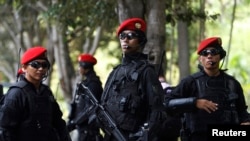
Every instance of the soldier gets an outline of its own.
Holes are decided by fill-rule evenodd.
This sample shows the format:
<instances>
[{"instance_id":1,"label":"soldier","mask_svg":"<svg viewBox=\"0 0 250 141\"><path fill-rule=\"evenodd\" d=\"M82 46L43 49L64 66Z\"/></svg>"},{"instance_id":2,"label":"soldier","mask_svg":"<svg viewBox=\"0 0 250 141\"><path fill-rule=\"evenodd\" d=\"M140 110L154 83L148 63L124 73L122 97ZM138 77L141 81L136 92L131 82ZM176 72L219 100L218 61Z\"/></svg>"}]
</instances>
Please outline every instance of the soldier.
<instances>
[{"instance_id":1,"label":"soldier","mask_svg":"<svg viewBox=\"0 0 250 141\"><path fill-rule=\"evenodd\" d=\"M98 126L94 119L94 121L90 123L89 122L88 124L89 120L84 121L75 123L76 121L74 120L79 119L80 119L79 116L91 106L90 104L89 98L84 95L80 94L85 92L81 90L83 89L76 88L80 90L78 90L74 97L73 102L71 105L71 112L69 115L69 121L67 125L70 131L76 128L78 132L78 141L101 141L102 139ZM79 72L82 78L82 79L80 83L77 87L81 84L83 84L90 89L91 92L93 93L97 100L100 100L102 92L103 92L102 84L99 78L94 70L94 66L97 62L96 58L89 54L82 54L78 56L79 68Z\"/></svg>"},{"instance_id":2,"label":"soldier","mask_svg":"<svg viewBox=\"0 0 250 141\"><path fill-rule=\"evenodd\" d=\"M109 113L115 121L119 129L123 134L127 140L134 141L141 137L144 141L148 140L152 141L156 139L157 140L158 127L161 121L162 112L161 111L163 107L163 97L164 93L160 83L154 67L147 62L148 55L141 53L147 41L145 33L146 31L146 25L145 21L139 18L131 18L122 22L118 28L117 35L120 39L120 43L123 55L122 58L122 63L113 69L109 76L105 85L104 90L101 101ZM112 134L105 133L104 141L114 141L116 140ZM141 129L145 125L149 125L147 130L147 126L143 128L145 132L146 131L144 135L139 134Z\"/></svg>"},{"instance_id":3,"label":"soldier","mask_svg":"<svg viewBox=\"0 0 250 141\"><path fill-rule=\"evenodd\" d=\"M164 122L162 123L162 127L161 134L159 136L160 141L178 141L178 139L180 135L180 130L182 125L181 123L181 119L179 115L174 115L166 114L166 118ZM175 87L176 86L171 86L170 84L166 82L166 78L165 77L161 72L159 76L159 81L160 81L164 91L165 92L164 99L168 96Z\"/></svg>"},{"instance_id":4,"label":"soldier","mask_svg":"<svg viewBox=\"0 0 250 141\"><path fill-rule=\"evenodd\" d=\"M173 91L171 95L166 98L165 105L168 112L177 112L184 113L183 130L181 135L182 141L207 141L207 136L208 130L207 126L213 124L233 124L250 125L250 116L248 112L242 88L240 84L236 79L225 72L227 70L222 70L220 66L220 62L226 55L226 51L222 47L222 42L220 37L211 37L201 41L197 50L198 58L200 63L199 65L200 71L183 79ZM224 64L222 62L221 66Z\"/></svg>"},{"instance_id":5,"label":"soldier","mask_svg":"<svg viewBox=\"0 0 250 141\"><path fill-rule=\"evenodd\" d=\"M52 93L52 92L48 86L42 83L47 77L50 68L50 64L48 60L46 55L48 51L43 47L38 46L28 49L23 55L21 61L22 69L24 77L10 87L4 98L4 102L2 107L0 111L0 125L1 129L0 136L1 141L72 141L67 130L65 121L62 118L62 113L59 106Z\"/></svg>"}]
</instances>

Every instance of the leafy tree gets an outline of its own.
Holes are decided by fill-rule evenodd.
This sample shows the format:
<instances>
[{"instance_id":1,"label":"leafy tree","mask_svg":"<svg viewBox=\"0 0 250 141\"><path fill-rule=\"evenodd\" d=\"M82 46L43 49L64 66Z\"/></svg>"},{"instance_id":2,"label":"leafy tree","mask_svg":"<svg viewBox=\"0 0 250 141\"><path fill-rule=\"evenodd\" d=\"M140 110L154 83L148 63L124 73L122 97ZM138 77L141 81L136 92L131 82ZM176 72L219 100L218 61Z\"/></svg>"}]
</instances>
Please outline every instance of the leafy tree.
<instances>
[{"instance_id":1,"label":"leafy tree","mask_svg":"<svg viewBox=\"0 0 250 141\"><path fill-rule=\"evenodd\" d=\"M217 13L210 14L206 9L210 1L172 0L165 1L163 0L154 1L150 0L76 0L69 1L63 0L37 0L15 1L11 0L5 1L0 1L0 14L1 18L0 23L0 57L1 61L0 64L1 78L12 82L15 81L19 62L19 54L22 54L27 48L38 45L45 46L48 50L49 58L53 66L50 72L56 73L59 81L62 92L67 101L71 100L77 78L75 66L78 54L83 53L88 53L95 54L97 50L101 50L105 56L112 56L118 58L115 63L110 62L109 68L118 63L121 56L121 52L115 31L120 22L130 17L140 17L146 20L147 24L147 34L148 42L144 50L149 56L150 61L159 68L162 52L166 50L166 56L163 61L162 68L169 74L169 78L176 79L179 72L181 78L194 71L196 64L193 55L196 49L197 43L206 36L207 28L206 21L215 20L221 15ZM53 75L45 82L50 85ZM117 43L110 49L106 48L112 43ZM21 48L21 53L18 52Z\"/></svg>"}]
</instances>

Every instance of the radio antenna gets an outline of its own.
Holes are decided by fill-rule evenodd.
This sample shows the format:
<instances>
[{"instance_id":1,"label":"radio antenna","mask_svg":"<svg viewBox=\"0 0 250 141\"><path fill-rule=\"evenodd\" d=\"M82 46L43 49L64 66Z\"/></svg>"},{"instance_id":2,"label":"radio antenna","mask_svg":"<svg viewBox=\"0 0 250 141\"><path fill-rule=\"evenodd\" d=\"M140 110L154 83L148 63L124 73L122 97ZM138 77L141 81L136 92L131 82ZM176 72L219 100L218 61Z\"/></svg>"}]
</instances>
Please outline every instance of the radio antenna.
<instances>
[{"instance_id":1,"label":"radio antenna","mask_svg":"<svg viewBox=\"0 0 250 141\"><path fill-rule=\"evenodd\" d=\"M17 65L16 78L16 82L18 82L19 74L20 76L19 72L20 62L21 52L21 48L20 46L18 53L18 61Z\"/></svg>"}]
</instances>

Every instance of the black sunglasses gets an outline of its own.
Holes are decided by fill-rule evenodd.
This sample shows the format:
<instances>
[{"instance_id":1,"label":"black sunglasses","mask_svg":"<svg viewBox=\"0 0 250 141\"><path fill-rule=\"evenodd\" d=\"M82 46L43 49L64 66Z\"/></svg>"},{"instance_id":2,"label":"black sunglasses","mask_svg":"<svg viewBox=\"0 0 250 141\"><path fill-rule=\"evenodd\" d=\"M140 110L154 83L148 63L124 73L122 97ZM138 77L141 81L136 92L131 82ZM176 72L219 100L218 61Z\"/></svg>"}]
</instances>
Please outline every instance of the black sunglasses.
<instances>
[{"instance_id":1,"label":"black sunglasses","mask_svg":"<svg viewBox=\"0 0 250 141\"><path fill-rule=\"evenodd\" d=\"M129 33L125 34L127 33L120 33L119 36L120 39L123 40L126 38L129 40L133 39L138 38L139 35L135 33L131 32Z\"/></svg>"},{"instance_id":2,"label":"black sunglasses","mask_svg":"<svg viewBox=\"0 0 250 141\"><path fill-rule=\"evenodd\" d=\"M48 67L50 66L48 62L43 62L33 61L27 64L36 69L39 69L41 67L44 69L50 68Z\"/></svg>"},{"instance_id":3,"label":"black sunglasses","mask_svg":"<svg viewBox=\"0 0 250 141\"><path fill-rule=\"evenodd\" d=\"M220 54L220 50L216 49L206 49L202 51L201 51L200 55L203 56L208 56L210 54L212 56L214 56Z\"/></svg>"}]
</instances>

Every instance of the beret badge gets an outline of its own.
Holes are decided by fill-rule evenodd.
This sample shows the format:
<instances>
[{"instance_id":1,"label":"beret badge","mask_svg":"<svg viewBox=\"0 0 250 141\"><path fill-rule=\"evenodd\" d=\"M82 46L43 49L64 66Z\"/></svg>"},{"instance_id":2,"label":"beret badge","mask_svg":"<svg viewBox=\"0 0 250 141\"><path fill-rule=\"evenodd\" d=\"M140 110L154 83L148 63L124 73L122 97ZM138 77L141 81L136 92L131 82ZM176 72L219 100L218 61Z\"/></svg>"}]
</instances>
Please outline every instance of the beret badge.
<instances>
[{"instance_id":1,"label":"beret badge","mask_svg":"<svg viewBox=\"0 0 250 141\"><path fill-rule=\"evenodd\" d=\"M139 23L135 23L135 28L140 29L141 29L141 26L143 26Z\"/></svg>"},{"instance_id":2,"label":"beret badge","mask_svg":"<svg viewBox=\"0 0 250 141\"><path fill-rule=\"evenodd\" d=\"M117 36L119 36L120 33L125 30L139 30L143 32L144 34L146 30L146 24L144 20L139 18L129 18L131 19L124 20L120 25L118 28L116 34L117 32Z\"/></svg>"}]
</instances>

